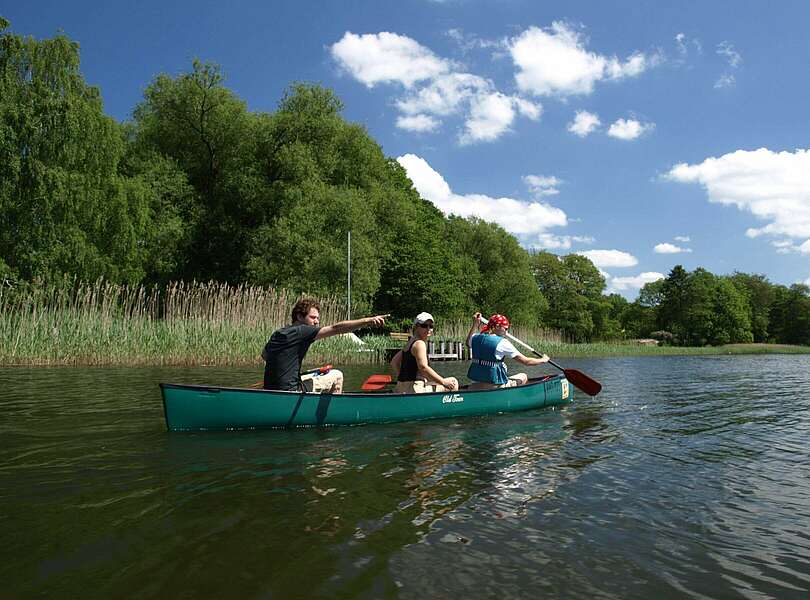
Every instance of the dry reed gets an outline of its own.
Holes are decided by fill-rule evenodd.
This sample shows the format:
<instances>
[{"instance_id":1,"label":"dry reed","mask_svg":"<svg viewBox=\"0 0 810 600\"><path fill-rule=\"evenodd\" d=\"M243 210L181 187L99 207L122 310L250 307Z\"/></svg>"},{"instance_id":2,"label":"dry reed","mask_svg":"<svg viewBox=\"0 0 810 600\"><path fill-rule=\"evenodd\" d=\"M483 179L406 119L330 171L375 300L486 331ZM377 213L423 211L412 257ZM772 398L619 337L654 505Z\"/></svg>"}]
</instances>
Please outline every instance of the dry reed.
<instances>
[{"instance_id":1,"label":"dry reed","mask_svg":"<svg viewBox=\"0 0 810 600\"><path fill-rule=\"evenodd\" d=\"M67 278L52 285L40 285L24 293L0 285L0 365L210 365L261 364L260 352L271 332L290 321L289 311L301 295L286 289L208 282L175 283L164 287L124 286L101 280L91 283L83 283ZM557 330L521 328L512 327L512 334L551 356L606 356L809 351L798 347L763 348L754 345L730 348L681 348L640 346L623 343L574 344ZM382 360L384 349L400 345L385 335L370 335L362 346L341 335L313 344L307 358L312 365L330 362L345 364L373 363ZM322 322L335 323L344 317L347 310L341 297L320 297ZM469 319L438 324L436 340L465 340L470 326Z\"/></svg>"},{"instance_id":2,"label":"dry reed","mask_svg":"<svg viewBox=\"0 0 810 600\"><path fill-rule=\"evenodd\" d=\"M171 364L175 365L218 364L251 364L260 362L259 354L270 333L290 320L289 310L302 295L281 288L197 282L171 284L165 287L125 286L101 280L88 284L66 279L54 285L36 287L23 295L7 288L0 289L0 364L100 365L121 364ZM345 314L345 304L337 297L320 297L323 322L336 322Z\"/></svg>"}]
</instances>

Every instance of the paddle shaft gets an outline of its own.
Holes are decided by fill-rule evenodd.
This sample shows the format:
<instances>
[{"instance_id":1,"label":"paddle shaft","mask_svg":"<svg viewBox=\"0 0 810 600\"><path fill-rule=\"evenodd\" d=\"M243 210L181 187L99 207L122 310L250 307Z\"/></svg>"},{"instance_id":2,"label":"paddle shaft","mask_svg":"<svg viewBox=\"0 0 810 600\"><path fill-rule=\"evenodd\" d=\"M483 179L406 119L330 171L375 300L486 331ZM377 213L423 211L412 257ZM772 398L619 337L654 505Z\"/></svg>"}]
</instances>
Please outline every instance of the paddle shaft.
<instances>
[{"instance_id":1,"label":"paddle shaft","mask_svg":"<svg viewBox=\"0 0 810 600\"><path fill-rule=\"evenodd\" d=\"M330 364L329 364L313 369L301 373L301 375L314 374L320 373L321 374L325 374L334 367ZM261 389L264 385L264 381L260 381L250 385L250 388Z\"/></svg>"},{"instance_id":2,"label":"paddle shaft","mask_svg":"<svg viewBox=\"0 0 810 600\"><path fill-rule=\"evenodd\" d=\"M574 369L565 369L548 358L548 363L563 372L566 376L575 386L591 396L595 396L601 391L602 387L600 383L583 373ZM521 340L506 332L506 337L521 345L539 357L543 356L542 354ZM479 320L486 325L488 320L479 316Z\"/></svg>"},{"instance_id":3,"label":"paddle shaft","mask_svg":"<svg viewBox=\"0 0 810 600\"><path fill-rule=\"evenodd\" d=\"M507 332L507 337L513 341L523 346L527 349L533 353L538 357L542 358L544 355L533 348L524 342L517 338L513 336ZM561 371L565 372L567 370L562 367L550 359L547 362Z\"/></svg>"},{"instance_id":4,"label":"paddle shaft","mask_svg":"<svg viewBox=\"0 0 810 600\"><path fill-rule=\"evenodd\" d=\"M506 333L506 337L517 343L521 345L539 357L542 357L543 355L526 343L507 332ZM547 362L562 371L565 371L565 369L555 363L550 359ZM488 320L483 317L479 317L479 319L484 325L488 324Z\"/></svg>"}]
</instances>

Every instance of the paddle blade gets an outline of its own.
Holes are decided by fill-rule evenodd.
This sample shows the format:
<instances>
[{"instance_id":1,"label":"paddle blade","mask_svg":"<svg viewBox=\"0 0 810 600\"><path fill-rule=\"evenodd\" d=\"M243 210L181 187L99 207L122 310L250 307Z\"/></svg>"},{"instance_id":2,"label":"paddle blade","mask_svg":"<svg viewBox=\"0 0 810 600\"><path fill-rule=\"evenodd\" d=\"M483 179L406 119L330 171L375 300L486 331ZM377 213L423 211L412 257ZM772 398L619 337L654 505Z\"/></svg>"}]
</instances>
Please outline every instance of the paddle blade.
<instances>
[{"instance_id":1,"label":"paddle blade","mask_svg":"<svg viewBox=\"0 0 810 600\"><path fill-rule=\"evenodd\" d=\"M602 386L599 382L593 379L587 375L575 369L563 369L564 374L571 384L590 396L596 396L601 392Z\"/></svg>"},{"instance_id":2,"label":"paddle blade","mask_svg":"<svg viewBox=\"0 0 810 600\"><path fill-rule=\"evenodd\" d=\"M364 383L361 387L361 391L377 391L385 388L391 384L379 383Z\"/></svg>"},{"instance_id":3,"label":"paddle blade","mask_svg":"<svg viewBox=\"0 0 810 600\"><path fill-rule=\"evenodd\" d=\"M361 386L361 390L366 391L373 391L383 389L387 385L392 383L392 379L390 375L384 374L376 374L368 377Z\"/></svg>"}]
</instances>

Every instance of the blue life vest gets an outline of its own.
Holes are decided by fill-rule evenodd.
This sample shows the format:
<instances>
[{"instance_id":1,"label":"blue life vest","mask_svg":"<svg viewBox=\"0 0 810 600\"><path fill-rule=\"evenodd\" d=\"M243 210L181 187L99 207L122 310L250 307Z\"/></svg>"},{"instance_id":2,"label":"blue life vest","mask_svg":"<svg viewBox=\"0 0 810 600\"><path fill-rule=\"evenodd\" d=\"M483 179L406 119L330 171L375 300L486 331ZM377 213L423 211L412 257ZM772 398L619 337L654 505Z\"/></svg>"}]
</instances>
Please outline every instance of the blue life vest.
<instances>
[{"instance_id":1,"label":"blue life vest","mask_svg":"<svg viewBox=\"0 0 810 600\"><path fill-rule=\"evenodd\" d=\"M472 357L467 377L474 381L502 385L508 382L507 370L503 360L496 359L495 352L498 344L503 338L497 335L477 334L471 338Z\"/></svg>"}]
</instances>

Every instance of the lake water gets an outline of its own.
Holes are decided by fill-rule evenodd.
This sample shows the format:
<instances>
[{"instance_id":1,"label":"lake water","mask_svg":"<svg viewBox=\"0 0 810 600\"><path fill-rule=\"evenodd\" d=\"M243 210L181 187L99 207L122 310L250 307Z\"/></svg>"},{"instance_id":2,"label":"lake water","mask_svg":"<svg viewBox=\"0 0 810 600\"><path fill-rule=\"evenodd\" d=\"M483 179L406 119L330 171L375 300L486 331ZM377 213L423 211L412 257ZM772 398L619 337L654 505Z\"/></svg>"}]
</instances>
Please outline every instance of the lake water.
<instances>
[{"instance_id":1,"label":"lake water","mask_svg":"<svg viewBox=\"0 0 810 600\"><path fill-rule=\"evenodd\" d=\"M809 598L810 574L810 356L621 358L559 361L601 380L605 391L594 399L579 394L567 407L488 417L314 430L217 433L167 433L157 382L246 385L259 379L259 369L101 368L0 368L0 597L5 598L622 598ZM347 369L347 387L356 389L372 368ZM436 364L444 375L464 375L463 363Z\"/></svg>"}]
</instances>

